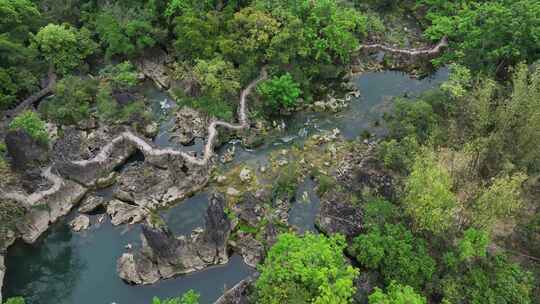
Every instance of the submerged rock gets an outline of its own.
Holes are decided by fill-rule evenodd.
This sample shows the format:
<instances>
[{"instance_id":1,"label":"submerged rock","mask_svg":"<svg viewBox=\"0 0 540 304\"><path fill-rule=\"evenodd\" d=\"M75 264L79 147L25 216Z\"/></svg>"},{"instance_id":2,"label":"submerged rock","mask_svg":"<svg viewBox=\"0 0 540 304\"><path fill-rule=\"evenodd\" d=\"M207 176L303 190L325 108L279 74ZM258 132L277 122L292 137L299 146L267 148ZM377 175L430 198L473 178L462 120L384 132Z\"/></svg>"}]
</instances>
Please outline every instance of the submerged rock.
<instances>
[{"instance_id":1,"label":"submerged rock","mask_svg":"<svg viewBox=\"0 0 540 304\"><path fill-rule=\"evenodd\" d=\"M73 231L78 232L88 229L90 225L90 220L88 216L84 215L79 215L70 222L69 224Z\"/></svg>"},{"instance_id":2,"label":"submerged rock","mask_svg":"<svg viewBox=\"0 0 540 304\"><path fill-rule=\"evenodd\" d=\"M118 259L117 268L119 276L125 281L131 284L151 284L163 279L170 278L176 275L188 273L203 269L211 265L228 263L228 257L226 247L232 225L227 215L224 211L225 205L224 198L218 195L212 195L205 219L205 229L201 232L196 232L189 236L182 236L176 237L165 227L153 227L149 225L143 225L141 237L142 241L142 248L134 253L125 253Z\"/></svg>"}]
</instances>

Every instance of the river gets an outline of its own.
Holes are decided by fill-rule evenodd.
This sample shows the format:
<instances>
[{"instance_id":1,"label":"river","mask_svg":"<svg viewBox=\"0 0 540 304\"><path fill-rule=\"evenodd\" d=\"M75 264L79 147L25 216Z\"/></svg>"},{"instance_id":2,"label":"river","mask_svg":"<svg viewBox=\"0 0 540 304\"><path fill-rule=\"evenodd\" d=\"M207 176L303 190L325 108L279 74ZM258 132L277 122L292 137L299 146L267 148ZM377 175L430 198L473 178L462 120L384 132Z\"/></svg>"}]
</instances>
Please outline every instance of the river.
<instances>
[{"instance_id":1,"label":"river","mask_svg":"<svg viewBox=\"0 0 540 304\"><path fill-rule=\"evenodd\" d=\"M201 294L201 304L212 303L223 293L224 288L231 287L255 270L244 264L240 256L233 256L227 265L212 267L203 271L181 276L149 286L132 286L122 283L116 272L116 260L124 252L126 244L140 244L138 225L115 227L106 220L100 224L93 224L86 232L76 233L69 229L67 222L75 215L71 214L51 227L36 244L28 245L19 241L10 248L6 257L7 270L3 291L5 297L24 296L29 304L110 304L150 304L153 296L163 298L177 296L190 289L194 289ZM354 80L361 93L361 97L353 100L346 110L339 114L319 113L298 113L285 120L286 130L256 150L243 149L238 143L229 143L220 149L220 154L235 145L236 153L232 164L245 163L256 165L264 163L269 152L295 143L299 144L310 135L321 131L339 128L343 136L348 139L356 138L366 131L377 135L384 134L384 127L379 123L383 113L391 108L391 99L396 96L414 96L438 85L448 77L448 69L441 69L429 77L422 79L412 79L400 72L389 71L365 73ZM162 216L175 234L184 234L202 225L209 194L207 189L161 212ZM315 183L307 178L298 188L297 199L290 212L290 222L302 231L314 231L313 221L318 211L319 200L313 189ZM171 121L167 109L174 106L166 94L148 87L145 91L161 121L159 134L153 142L160 146L171 146L168 131ZM195 145L183 148L189 151L200 151L204 143L197 141ZM99 193L105 197L110 196L110 191L104 190ZM92 223L96 223L98 215L92 215Z\"/></svg>"}]
</instances>

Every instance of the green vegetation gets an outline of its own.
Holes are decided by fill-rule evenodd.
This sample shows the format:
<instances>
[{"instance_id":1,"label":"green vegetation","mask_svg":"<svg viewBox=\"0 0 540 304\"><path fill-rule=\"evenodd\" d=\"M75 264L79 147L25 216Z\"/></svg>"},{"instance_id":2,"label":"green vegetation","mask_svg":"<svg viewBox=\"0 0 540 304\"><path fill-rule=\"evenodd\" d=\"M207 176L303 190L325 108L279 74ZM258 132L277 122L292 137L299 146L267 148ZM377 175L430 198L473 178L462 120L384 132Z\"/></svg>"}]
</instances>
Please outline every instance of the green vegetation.
<instances>
[{"instance_id":1,"label":"green vegetation","mask_svg":"<svg viewBox=\"0 0 540 304\"><path fill-rule=\"evenodd\" d=\"M264 99L266 107L275 112L280 109L291 109L295 107L297 103L297 100L301 93L301 91L298 84L294 81L289 73L288 73L279 77L275 77L260 84L258 90Z\"/></svg>"},{"instance_id":2,"label":"green vegetation","mask_svg":"<svg viewBox=\"0 0 540 304\"><path fill-rule=\"evenodd\" d=\"M20 297L16 297L14 298L10 298L5 301L4 304L25 304L25 302L24 298Z\"/></svg>"},{"instance_id":3,"label":"green vegetation","mask_svg":"<svg viewBox=\"0 0 540 304\"><path fill-rule=\"evenodd\" d=\"M437 40L444 36L449 37L451 44L451 51L437 61L446 63L451 62L459 62L475 70L480 70L490 72L500 72L509 67L523 61L534 62L540 54L540 38L537 34L537 30L540 25L540 2L532 0L509 1L505 0L485 1L469 1L463 0L450 2L438 0L418 0L420 4L425 6L429 11L426 17L430 24L426 31L426 36L433 40Z\"/></svg>"},{"instance_id":4,"label":"green vegetation","mask_svg":"<svg viewBox=\"0 0 540 304\"><path fill-rule=\"evenodd\" d=\"M179 104L197 108L214 117L233 122L236 116L240 91L265 68L271 77L259 84L250 99L249 115L262 119L277 117L334 93L342 94L340 83L349 72L374 70L381 66L357 51L361 44L381 42L405 47L426 45L447 37L449 45L441 55L431 59L435 67L448 66L450 78L437 89L415 98L396 98L385 118L387 133L378 140L373 153L359 141L324 144L314 139L306 140L317 153L300 153L301 149L290 149L291 154L278 156L282 163L269 169L272 200L294 197L299 182L309 171L316 180L322 201L334 191L353 208L360 208L363 215L352 222L363 231L355 236L282 234L259 267L261 275L251 290L255 303L351 303L355 288L353 282L359 271L345 260L343 250L365 271L376 273L380 286L369 297L369 303L539 303L540 211L538 207L540 163L540 2L536 0L414 0L410 1L258 0L245 1L143 0L116 1L0 0L0 111L12 109L29 96L43 88L49 70L59 76L50 96L34 103L39 112L25 111L13 119L7 129L26 131L32 138L48 144L46 121L57 123L60 134L67 124L82 128L89 125L141 128L149 122L149 108L137 86L139 77L135 66L148 60L163 63L165 72L171 77L170 90ZM0 242L26 212L13 202L0 202ZM226 173L228 183L219 185L221 191L233 186L243 194L265 188L257 179L242 184L236 171ZM249 234L264 242L263 227L275 218L264 218L256 228L239 219L236 232ZM5 146L0 144L0 186L7 188L14 177L4 162ZM164 300L154 299L152 303L197 304L199 295L191 291L181 297ZM355 177L346 183L349 159L362 155L362 173L352 162ZM240 199L228 195L228 214L236 220L234 204ZM23 298L13 298L5 303L23 304ZM385 56L385 64L391 65L395 60Z\"/></svg>"},{"instance_id":5,"label":"green vegetation","mask_svg":"<svg viewBox=\"0 0 540 304\"><path fill-rule=\"evenodd\" d=\"M152 303L153 304L199 304L199 300L200 296L198 293L193 290L189 290L180 297L166 299L164 300L160 300L159 298L155 297L153 298Z\"/></svg>"},{"instance_id":6,"label":"green vegetation","mask_svg":"<svg viewBox=\"0 0 540 304\"><path fill-rule=\"evenodd\" d=\"M270 303L274 304L283 303L337 303L342 304L349 303L354 292L353 280L359 272L346 263L343 254L343 250L346 246L344 238L338 235L329 238L308 233L302 237L287 233L279 236L276 244L271 248L265 261L259 268L261 275L256 283L257 303Z\"/></svg>"},{"instance_id":7,"label":"green vegetation","mask_svg":"<svg viewBox=\"0 0 540 304\"><path fill-rule=\"evenodd\" d=\"M438 164L433 153L428 152L418 155L406 183L406 196L403 202L407 213L413 218L415 230L426 231L436 234L442 233L449 229L452 225L457 202L455 195L451 190L452 182L451 178L446 169Z\"/></svg>"},{"instance_id":8,"label":"green vegetation","mask_svg":"<svg viewBox=\"0 0 540 304\"><path fill-rule=\"evenodd\" d=\"M390 284L386 293L384 293L380 288L375 288L375 290L369 297L369 304L426 304L427 302L425 298L415 292L414 289L409 286L405 286L399 285L394 281L390 283Z\"/></svg>"},{"instance_id":9,"label":"green vegetation","mask_svg":"<svg viewBox=\"0 0 540 304\"><path fill-rule=\"evenodd\" d=\"M25 111L13 119L9 126L10 130L23 130L27 132L32 138L39 141L43 143L48 143L48 134L46 128L45 123L39 116L36 112L30 111Z\"/></svg>"},{"instance_id":10,"label":"green vegetation","mask_svg":"<svg viewBox=\"0 0 540 304\"><path fill-rule=\"evenodd\" d=\"M44 58L44 60L54 66L56 71L66 74L79 66L83 60L94 52L96 47L95 43L90 38L91 33L85 28L78 30L67 24L61 25L49 24L39 30L33 39L33 46Z\"/></svg>"},{"instance_id":11,"label":"green vegetation","mask_svg":"<svg viewBox=\"0 0 540 304\"><path fill-rule=\"evenodd\" d=\"M429 255L426 242L422 239L414 236L406 227L400 224L386 224L381 227L374 227L366 234L362 234L355 239L353 244L352 249L358 261L367 268L377 270L381 273L387 283L394 281L414 287L417 290L422 290L426 284L430 282L435 271L435 261Z\"/></svg>"}]
</instances>

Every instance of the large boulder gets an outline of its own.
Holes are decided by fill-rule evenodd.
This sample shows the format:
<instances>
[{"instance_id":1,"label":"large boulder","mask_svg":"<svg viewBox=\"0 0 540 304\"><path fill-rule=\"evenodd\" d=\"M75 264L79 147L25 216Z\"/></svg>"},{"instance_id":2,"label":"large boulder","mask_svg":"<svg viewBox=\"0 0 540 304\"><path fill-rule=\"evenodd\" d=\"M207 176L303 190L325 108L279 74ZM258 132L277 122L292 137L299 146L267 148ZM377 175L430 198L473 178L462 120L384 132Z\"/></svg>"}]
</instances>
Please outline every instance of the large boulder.
<instances>
[{"instance_id":1,"label":"large boulder","mask_svg":"<svg viewBox=\"0 0 540 304\"><path fill-rule=\"evenodd\" d=\"M224 211L225 205L223 197L213 194L206 214L205 221L205 228L202 232L196 231L189 236L183 236L175 237L166 227L151 225L143 225L141 237L142 241L142 248L134 253L125 253L118 259L117 268L119 276L125 281L131 284L152 284L161 279L171 278L176 275L188 273L203 269L211 265L228 263L228 257L226 247L231 230L231 223L227 215Z\"/></svg>"},{"instance_id":2,"label":"large boulder","mask_svg":"<svg viewBox=\"0 0 540 304\"><path fill-rule=\"evenodd\" d=\"M48 229L51 224L61 217L67 215L72 208L84 197L88 189L76 183L65 179L58 190L43 198L38 206L29 210L25 216L15 225L21 234L24 241L28 243L33 243L38 239L40 235Z\"/></svg>"},{"instance_id":3,"label":"large boulder","mask_svg":"<svg viewBox=\"0 0 540 304\"><path fill-rule=\"evenodd\" d=\"M330 235L340 233L344 235L348 238L351 238L359 234L363 230L362 220L363 216L362 209L360 206L352 204L346 194L335 190L326 194L321 201L320 209L315 222L317 228L326 234Z\"/></svg>"},{"instance_id":4,"label":"large boulder","mask_svg":"<svg viewBox=\"0 0 540 304\"><path fill-rule=\"evenodd\" d=\"M20 129L18 130L11 130L6 134L5 141L8 153L11 158L13 168L18 171L25 172L44 166L49 161L48 145L31 137L26 131Z\"/></svg>"},{"instance_id":5,"label":"large boulder","mask_svg":"<svg viewBox=\"0 0 540 304\"><path fill-rule=\"evenodd\" d=\"M171 155L150 156L150 155L146 157L144 162L133 163L125 167L120 174L117 185L116 197L125 201L133 202L139 206L151 209L163 207L186 197L205 186L209 179L208 168L205 166L197 166L185 161L181 156Z\"/></svg>"}]
</instances>

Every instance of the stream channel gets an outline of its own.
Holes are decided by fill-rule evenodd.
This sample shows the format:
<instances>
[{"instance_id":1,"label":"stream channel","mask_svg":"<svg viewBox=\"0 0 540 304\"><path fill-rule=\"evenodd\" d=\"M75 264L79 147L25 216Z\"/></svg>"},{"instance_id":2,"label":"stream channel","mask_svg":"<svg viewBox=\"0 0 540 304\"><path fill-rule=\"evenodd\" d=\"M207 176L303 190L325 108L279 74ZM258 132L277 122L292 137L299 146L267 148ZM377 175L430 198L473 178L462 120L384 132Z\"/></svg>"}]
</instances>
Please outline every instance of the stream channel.
<instances>
[{"instance_id":1,"label":"stream channel","mask_svg":"<svg viewBox=\"0 0 540 304\"><path fill-rule=\"evenodd\" d=\"M97 215L91 216L92 227L81 233L72 232L67 223L76 215L72 213L54 225L32 246L19 241L10 248L6 257L7 272L2 293L5 297L24 296L27 304L150 304L153 296L163 298L177 296L192 288L201 294L200 304L213 303L226 289L231 287L254 271L244 263L240 256L233 255L228 264L209 268L205 270L167 280L148 286L131 286L123 283L116 273L116 262L127 244L140 245L140 225L114 227L108 220L97 225ZM346 139L354 139L366 131L378 135L384 134L384 127L375 127L384 113L391 109L393 96L413 97L424 91L437 86L448 77L448 69L441 69L425 79L412 79L406 74L394 71L372 72L363 74L354 81L361 93L360 97L352 100L348 108L339 114L321 113L298 113L284 120L286 128L278 137L272 138L263 146L254 150L243 149L239 143L231 142L220 148L219 154L233 147L236 151L233 161L224 168L241 163L259 166L264 164L269 153L273 150L301 143L306 137L324 130L338 128ZM193 228L203 226L205 211L208 205L209 191L206 189L160 213L175 234L189 234ZM298 202L294 203L290 213L290 223L303 231L314 231L314 220L318 211L319 199L313 189L315 183L307 178L298 188ZM175 146L169 139L168 130L172 123L170 115L175 106L173 101L164 93L147 84L143 89L147 98L151 101L154 113L161 119L160 130L154 141L156 145L164 147ZM203 140L197 140L194 145L181 148L187 151L202 151ZM111 191L105 189L97 194L110 199Z\"/></svg>"}]
</instances>

